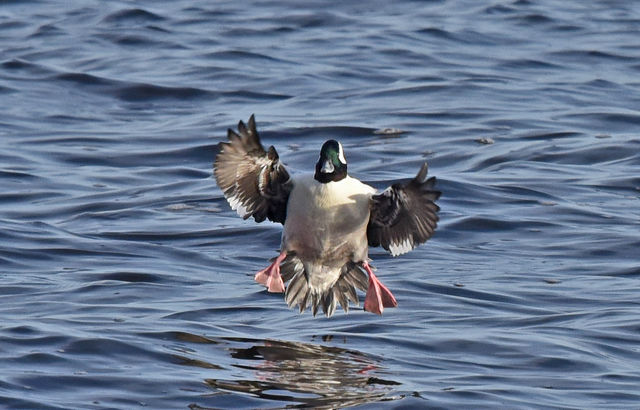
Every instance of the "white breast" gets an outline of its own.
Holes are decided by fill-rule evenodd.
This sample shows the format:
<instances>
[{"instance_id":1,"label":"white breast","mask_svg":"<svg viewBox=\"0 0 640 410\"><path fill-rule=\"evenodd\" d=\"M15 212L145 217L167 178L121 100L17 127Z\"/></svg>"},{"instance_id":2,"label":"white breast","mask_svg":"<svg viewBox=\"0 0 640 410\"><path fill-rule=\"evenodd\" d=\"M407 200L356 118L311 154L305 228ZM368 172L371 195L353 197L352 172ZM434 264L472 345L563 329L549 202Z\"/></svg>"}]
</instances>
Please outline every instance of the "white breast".
<instances>
[{"instance_id":1,"label":"white breast","mask_svg":"<svg viewBox=\"0 0 640 410\"><path fill-rule=\"evenodd\" d=\"M312 175L303 175L294 179L294 186L289 198L286 218L283 235L283 249L293 250L310 258L343 260L345 252L366 251L367 247L366 236L366 228L370 213L370 199L375 189L349 176L340 181L323 184L316 181Z\"/></svg>"}]
</instances>

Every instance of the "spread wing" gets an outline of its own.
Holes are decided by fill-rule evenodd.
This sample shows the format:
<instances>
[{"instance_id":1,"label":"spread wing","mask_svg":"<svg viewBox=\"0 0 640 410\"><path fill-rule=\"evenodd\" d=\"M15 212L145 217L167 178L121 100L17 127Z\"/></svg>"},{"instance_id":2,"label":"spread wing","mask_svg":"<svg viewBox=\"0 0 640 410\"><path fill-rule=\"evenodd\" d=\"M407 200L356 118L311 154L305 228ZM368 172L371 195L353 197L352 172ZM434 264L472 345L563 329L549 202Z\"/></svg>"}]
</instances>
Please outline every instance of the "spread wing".
<instances>
[{"instance_id":1,"label":"spread wing","mask_svg":"<svg viewBox=\"0 0 640 410\"><path fill-rule=\"evenodd\" d=\"M370 246L381 246L395 256L408 252L418 245L427 241L433 234L439 219L437 212L441 209L435 203L442 193L434 189L436 177L426 179L428 170L427 163L424 163L416 177L407 183L396 183L380 194L372 196L371 214L367 230L368 242Z\"/></svg>"},{"instance_id":2,"label":"spread wing","mask_svg":"<svg viewBox=\"0 0 640 410\"><path fill-rule=\"evenodd\" d=\"M292 184L289 174L281 162L275 149L272 145L266 152L260 141L256 127L253 114L246 125L241 120L238 125L238 133L228 128L228 136L229 142L220 142L219 147L219 152L214 162L214 175L218 184L232 208L242 217L246 219L252 216L256 222L262 222L267 218L272 221L284 223L286 216L286 207Z\"/></svg>"}]
</instances>

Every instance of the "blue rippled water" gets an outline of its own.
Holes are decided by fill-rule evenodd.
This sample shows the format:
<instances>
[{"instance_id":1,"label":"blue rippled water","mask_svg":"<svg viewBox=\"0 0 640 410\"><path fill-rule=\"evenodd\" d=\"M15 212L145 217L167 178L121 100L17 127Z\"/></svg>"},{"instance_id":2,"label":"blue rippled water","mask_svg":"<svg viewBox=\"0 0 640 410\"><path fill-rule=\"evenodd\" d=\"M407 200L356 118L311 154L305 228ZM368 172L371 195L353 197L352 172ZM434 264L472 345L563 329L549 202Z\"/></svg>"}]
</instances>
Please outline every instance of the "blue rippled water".
<instances>
[{"instance_id":1,"label":"blue rippled water","mask_svg":"<svg viewBox=\"0 0 640 410\"><path fill-rule=\"evenodd\" d=\"M0 12L0 407L33 409L341 407L418 408L639 408L640 396L640 3L631 1L378 1L362 2L129 1L2 1ZM380 277L396 295L400 306L379 317L356 309L327 319L289 310L280 296L266 293L251 278L279 248L280 226L241 220L229 208L211 176L211 165L226 129L255 113L265 144L274 144L290 169L309 170L323 141L332 137L343 141L352 174L379 187L414 174L426 158L442 192L440 229L429 243L398 259L374 249L372 255Z\"/></svg>"}]
</instances>

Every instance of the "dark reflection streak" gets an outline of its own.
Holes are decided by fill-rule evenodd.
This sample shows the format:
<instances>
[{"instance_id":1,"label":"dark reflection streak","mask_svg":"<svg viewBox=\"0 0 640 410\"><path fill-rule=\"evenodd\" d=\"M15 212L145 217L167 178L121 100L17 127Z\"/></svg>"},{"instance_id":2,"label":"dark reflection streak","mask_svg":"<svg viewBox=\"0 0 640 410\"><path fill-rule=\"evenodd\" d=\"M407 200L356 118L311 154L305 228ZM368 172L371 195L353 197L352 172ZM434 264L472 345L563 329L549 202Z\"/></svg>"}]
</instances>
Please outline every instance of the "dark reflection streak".
<instances>
[{"instance_id":1,"label":"dark reflection streak","mask_svg":"<svg viewBox=\"0 0 640 410\"><path fill-rule=\"evenodd\" d=\"M385 392L372 393L368 392L352 398L350 393L344 392L334 395L330 394L323 397L300 397L267 393L268 390L290 390L290 384L264 383L249 381L228 381L209 379L204 381L210 386L214 388L235 392L241 392L255 395L262 399L289 402L298 402L299 404L295 406L286 406L305 408L309 407L316 408L326 408L345 407L380 401L384 400Z\"/></svg>"},{"instance_id":2,"label":"dark reflection streak","mask_svg":"<svg viewBox=\"0 0 640 410\"><path fill-rule=\"evenodd\" d=\"M358 351L307 343L271 340L232 338L209 339L196 336L190 337L180 334L178 338L184 341L192 340L196 341L209 340L213 343L225 344L230 356L238 361L230 366L249 372L247 379L232 379L210 378L204 380L207 385L216 390L248 394L266 400L292 403L291 407L336 408L395 399L388 396L394 386L400 385L397 381L381 379L370 374L381 369L381 365L369 356ZM217 365L194 359L173 355L179 364L217 370L223 368Z\"/></svg>"},{"instance_id":3,"label":"dark reflection streak","mask_svg":"<svg viewBox=\"0 0 640 410\"><path fill-rule=\"evenodd\" d=\"M186 366L198 367L208 369L223 369L220 366L200 360L194 359L179 355L172 355L178 364Z\"/></svg>"}]
</instances>

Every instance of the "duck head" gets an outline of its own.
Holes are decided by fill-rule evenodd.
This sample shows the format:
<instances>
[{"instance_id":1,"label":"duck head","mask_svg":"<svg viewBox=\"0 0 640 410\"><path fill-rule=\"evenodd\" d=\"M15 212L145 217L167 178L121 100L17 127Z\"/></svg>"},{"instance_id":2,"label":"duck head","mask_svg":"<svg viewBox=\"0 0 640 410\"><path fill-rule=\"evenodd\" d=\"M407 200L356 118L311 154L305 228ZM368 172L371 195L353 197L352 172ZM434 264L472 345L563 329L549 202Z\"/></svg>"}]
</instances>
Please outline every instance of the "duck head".
<instances>
[{"instance_id":1,"label":"duck head","mask_svg":"<svg viewBox=\"0 0 640 410\"><path fill-rule=\"evenodd\" d=\"M321 183L337 182L343 179L347 176L347 163L344 155L343 148L340 142L333 140L328 140L323 145L320 152L320 156L315 168L315 172L314 179Z\"/></svg>"}]
</instances>

